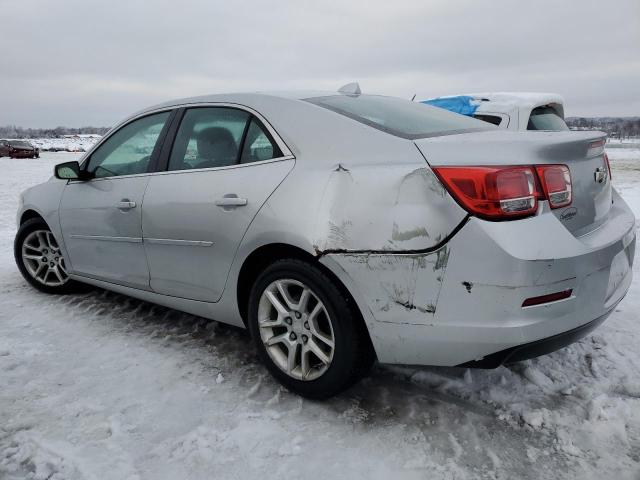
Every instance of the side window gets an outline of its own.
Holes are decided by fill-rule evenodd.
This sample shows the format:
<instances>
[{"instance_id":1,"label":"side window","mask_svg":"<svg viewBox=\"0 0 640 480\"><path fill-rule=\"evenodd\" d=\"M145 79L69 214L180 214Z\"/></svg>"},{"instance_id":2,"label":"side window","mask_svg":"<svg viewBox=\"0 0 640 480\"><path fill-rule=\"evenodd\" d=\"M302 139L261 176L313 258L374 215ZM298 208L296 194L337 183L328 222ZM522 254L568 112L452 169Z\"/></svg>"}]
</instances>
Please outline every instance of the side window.
<instances>
[{"instance_id":1,"label":"side window","mask_svg":"<svg viewBox=\"0 0 640 480\"><path fill-rule=\"evenodd\" d=\"M91 156L85 169L97 178L136 174L147 172L150 159L162 130L169 117L171 112L163 112L156 114L150 115L134 121L124 126L108 138Z\"/></svg>"},{"instance_id":2,"label":"side window","mask_svg":"<svg viewBox=\"0 0 640 480\"><path fill-rule=\"evenodd\" d=\"M498 116L485 114L473 114L474 118L490 123L494 125L498 126L502 123L502 118Z\"/></svg>"},{"instance_id":3,"label":"side window","mask_svg":"<svg viewBox=\"0 0 640 480\"><path fill-rule=\"evenodd\" d=\"M246 136L241 159L241 163L247 163L271 159L281 157L282 153L279 148L267 133L262 125L254 118L252 118Z\"/></svg>"},{"instance_id":4,"label":"side window","mask_svg":"<svg viewBox=\"0 0 640 480\"><path fill-rule=\"evenodd\" d=\"M168 170L181 170L218 167L232 165L238 163L239 153L244 133L251 114L242 110L225 107L205 107L188 109L183 118L177 133L169 161Z\"/></svg>"}]
</instances>

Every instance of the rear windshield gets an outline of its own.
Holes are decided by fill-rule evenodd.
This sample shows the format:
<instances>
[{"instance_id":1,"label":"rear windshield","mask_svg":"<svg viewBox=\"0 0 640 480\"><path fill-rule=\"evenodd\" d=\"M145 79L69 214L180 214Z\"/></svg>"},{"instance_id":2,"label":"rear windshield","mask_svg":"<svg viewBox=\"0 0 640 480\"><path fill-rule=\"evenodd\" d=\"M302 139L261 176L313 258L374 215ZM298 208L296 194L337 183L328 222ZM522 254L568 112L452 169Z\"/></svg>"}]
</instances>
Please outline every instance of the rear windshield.
<instances>
[{"instance_id":1,"label":"rear windshield","mask_svg":"<svg viewBox=\"0 0 640 480\"><path fill-rule=\"evenodd\" d=\"M532 110L527 127L527 130L541 130L554 131L569 130L569 129L564 120L552 107L544 106L546 107L539 107Z\"/></svg>"},{"instance_id":2,"label":"rear windshield","mask_svg":"<svg viewBox=\"0 0 640 480\"><path fill-rule=\"evenodd\" d=\"M377 129L396 136L408 139L414 139L452 134L495 129L496 128L484 122L439 108L415 102L391 97L368 95L333 95L329 96L309 98L306 101L325 108Z\"/></svg>"}]
</instances>

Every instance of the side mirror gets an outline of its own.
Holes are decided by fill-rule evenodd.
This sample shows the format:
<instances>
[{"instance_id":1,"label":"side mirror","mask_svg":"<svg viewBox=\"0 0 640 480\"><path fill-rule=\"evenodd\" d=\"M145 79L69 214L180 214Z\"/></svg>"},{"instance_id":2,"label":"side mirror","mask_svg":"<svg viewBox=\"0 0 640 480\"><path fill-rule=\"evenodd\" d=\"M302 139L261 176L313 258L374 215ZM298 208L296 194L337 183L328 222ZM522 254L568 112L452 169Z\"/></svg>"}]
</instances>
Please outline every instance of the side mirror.
<instances>
[{"instance_id":1,"label":"side mirror","mask_svg":"<svg viewBox=\"0 0 640 480\"><path fill-rule=\"evenodd\" d=\"M79 180L83 179L83 175L80 169L80 164L76 161L72 161L59 164L54 167L54 174L56 178L66 180Z\"/></svg>"}]
</instances>

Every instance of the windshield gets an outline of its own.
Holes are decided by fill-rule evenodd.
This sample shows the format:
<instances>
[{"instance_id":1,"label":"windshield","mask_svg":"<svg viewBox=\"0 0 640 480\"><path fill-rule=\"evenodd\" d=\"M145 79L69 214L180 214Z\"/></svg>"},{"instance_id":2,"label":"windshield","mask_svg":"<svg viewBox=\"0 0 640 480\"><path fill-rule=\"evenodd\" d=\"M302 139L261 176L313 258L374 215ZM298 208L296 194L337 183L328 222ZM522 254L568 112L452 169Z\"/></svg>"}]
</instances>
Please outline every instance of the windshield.
<instances>
[{"instance_id":1,"label":"windshield","mask_svg":"<svg viewBox=\"0 0 640 480\"><path fill-rule=\"evenodd\" d=\"M544 106L546 107L539 107L532 110L527 127L527 130L539 130L556 131L569 130L569 129L564 120L552 107Z\"/></svg>"},{"instance_id":2,"label":"windshield","mask_svg":"<svg viewBox=\"0 0 640 480\"><path fill-rule=\"evenodd\" d=\"M20 141L12 141L9 143L13 146L22 147L31 147L31 146L28 142Z\"/></svg>"},{"instance_id":3,"label":"windshield","mask_svg":"<svg viewBox=\"0 0 640 480\"><path fill-rule=\"evenodd\" d=\"M368 95L330 95L332 96L316 97L304 100L330 110L377 129L396 136L408 139L414 139L475 131L496 129L485 122L420 103L391 97Z\"/></svg>"}]
</instances>

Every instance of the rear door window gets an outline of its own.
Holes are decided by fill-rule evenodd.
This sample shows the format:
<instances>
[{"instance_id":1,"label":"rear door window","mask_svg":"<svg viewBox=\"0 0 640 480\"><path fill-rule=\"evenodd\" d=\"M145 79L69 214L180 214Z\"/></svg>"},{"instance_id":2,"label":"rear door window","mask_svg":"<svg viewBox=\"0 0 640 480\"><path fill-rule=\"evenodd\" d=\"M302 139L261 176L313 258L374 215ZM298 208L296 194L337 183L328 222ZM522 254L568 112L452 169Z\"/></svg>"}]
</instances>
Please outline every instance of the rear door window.
<instances>
[{"instance_id":1,"label":"rear door window","mask_svg":"<svg viewBox=\"0 0 640 480\"><path fill-rule=\"evenodd\" d=\"M177 133L169 161L168 170L182 170L220 167L232 165L238 163L242 140L246 130L249 126L251 116L247 111L225 107L203 107L188 109L185 113Z\"/></svg>"},{"instance_id":2,"label":"rear door window","mask_svg":"<svg viewBox=\"0 0 640 480\"><path fill-rule=\"evenodd\" d=\"M569 130L569 129L564 120L552 107L546 106L533 109L530 115L527 127L527 130L535 130L558 131Z\"/></svg>"}]
</instances>

